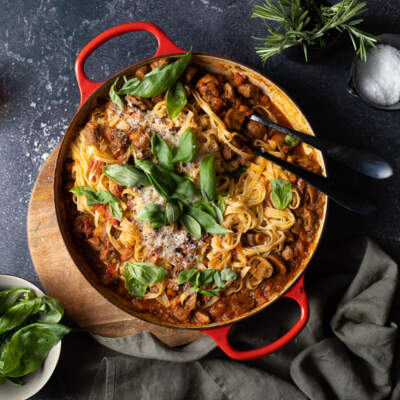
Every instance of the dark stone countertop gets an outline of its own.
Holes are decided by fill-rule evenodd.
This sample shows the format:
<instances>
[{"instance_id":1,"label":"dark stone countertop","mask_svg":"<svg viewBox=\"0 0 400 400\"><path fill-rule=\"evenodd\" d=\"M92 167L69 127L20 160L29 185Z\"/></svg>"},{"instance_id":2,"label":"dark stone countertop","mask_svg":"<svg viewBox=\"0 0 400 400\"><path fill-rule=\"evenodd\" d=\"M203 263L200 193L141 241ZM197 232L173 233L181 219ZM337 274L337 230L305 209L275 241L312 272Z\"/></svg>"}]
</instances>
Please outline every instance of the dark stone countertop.
<instances>
[{"instance_id":1,"label":"dark stone countertop","mask_svg":"<svg viewBox=\"0 0 400 400\"><path fill-rule=\"evenodd\" d=\"M158 24L180 48L220 54L237 59L263 70L267 76L284 88L298 103L318 134L344 144L358 146L385 156L395 167L395 175L389 180L378 182L359 177L355 179L357 186L379 201L380 210L373 215L364 217L351 214L331 203L326 233L324 240L329 241L364 234L371 236L396 259L400 261L400 226L397 221L400 210L400 188L398 181L400 138L400 113L389 113L372 109L346 93L346 82L353 55L349 42L318 64L306 66L289 61L282 56L274 56L264 68L254 50L255 42L250 36L265 34L261 20L250 19L250 11L255 1L220 0L160 1L152 0L130 1L126 0L98 1L64 0L37 1L5 0L2 4L0 15L0 163L0 229L2 236L0 243L0 273L15 274L38 284L38 280L30 260L26 236L26 214L31 190L40 167L62 136L79 103L79 95L74 73L74 62L78 53L88 41L106 29L128 21L147 20ZM152 55L157 41L147 33L140 32L113 39L98 50L88 61L86 71L91 78L101 81L128 65ZM397 0L370 0L365 27L373 33L399 32L400 9ZM66 399L61 387L54 376L49 383L34 399L39 400ZM346 173L331 165L331 171L337 179L345 179Z\"/></svg>"}]
</instances>

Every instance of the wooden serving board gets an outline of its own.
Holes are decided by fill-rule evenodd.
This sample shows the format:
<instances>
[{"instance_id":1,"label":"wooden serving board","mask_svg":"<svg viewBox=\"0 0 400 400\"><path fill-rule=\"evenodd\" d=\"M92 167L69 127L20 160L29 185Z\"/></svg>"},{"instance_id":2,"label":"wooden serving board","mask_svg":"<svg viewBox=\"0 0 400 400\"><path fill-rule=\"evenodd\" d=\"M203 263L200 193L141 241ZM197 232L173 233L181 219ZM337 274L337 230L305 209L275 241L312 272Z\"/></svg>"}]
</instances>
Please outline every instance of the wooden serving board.
<instances>
[{"instance_id":1,"label":"wooden serving board","mask_svg":"<svg viewBox=\"0 0 400 400\"><path fill-rule=\"evenodd\" d=\"M33 189L28 210L27 223L28 242L31 256L35 269L44 288L49 295L59 299L68 317L78 325L91 333L107 337L120 337L147 331L152 333L168 346L172 347L189 343L204 335L198 331L167 328L145 322L129 315L109 302L90 285L75 265L66 248L58 228L53 201L53 175L58 147L51 154L41 169Z\"/></svg>"}]
</instances>

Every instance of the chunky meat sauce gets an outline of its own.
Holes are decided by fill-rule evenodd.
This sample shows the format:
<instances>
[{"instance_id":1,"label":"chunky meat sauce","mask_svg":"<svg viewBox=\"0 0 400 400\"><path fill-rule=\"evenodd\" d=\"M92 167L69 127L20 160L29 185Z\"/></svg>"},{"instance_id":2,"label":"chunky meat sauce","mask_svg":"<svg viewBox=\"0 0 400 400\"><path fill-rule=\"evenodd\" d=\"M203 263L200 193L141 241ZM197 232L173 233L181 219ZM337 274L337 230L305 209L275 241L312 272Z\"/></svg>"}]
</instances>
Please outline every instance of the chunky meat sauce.
<instances>
[{"instance_id":1,"label":"chunky meat sauce","mask_svg":"<svg viewBox=\"0 0 400 400\"><path fill-rule=\"evenodd\" d=\"M117 262L129 259L131 253L119 254L113 247L104 231L96 229L92 216L78 213L74 204L69 199L74 236L85 243L90 255L91 263L95 265L102 283L114 287L121 295L130 299L135 311L151 313L158 319L172 323L202 325L206 325L213 322L230 320L266 302L274 295L281 292L307 256L317 234L324 211L324 196L314 188L292 174L289 181L297 188L301 198L301 204L294 212L297 221L286 234L287 238L281 254L270 256L269 261L273 263L276 271L255 290L243 288L240 292L222 297L207 310L201 307L205 300L203 296L193 293L182 305L178 298L185 286L179 288L174 279L167 279L166 292L171 305L168 309L156 300L139 299L130 295L117 275L115 266ZM285 141L285 135L246 118L254 112L254 105L269 105L279 124L290 126L283 114L271 104L269 97L256 86L249 82L246 76L238 73L230 74L226 76L203 72L194 65L188 68L183 79L189 102L192 91L197 90L226 125L227 129L238 131L243 130L249 138L273 141L277 149L284 154L287 160L314 172L321 174L321 167L315 159L304 153L302 146L291 147ZM150 145L151 135L141 127L127 132L117 129L110 129L90 121L84 127L84 136L87 144L96 146L103 151L107 151L122 162L127 148L133 144L139 158L146 158L151 154ZM150 100L127 95L125 113L151 110L156 102L160 100L162 95ZM237 155L226 144L220 144L222 157L231 163L247 166L253 158L251 152L245 157ZM136 75L140 80L152 69L164 64L166 60L159 60L149 66L143 66L136 71ZM257 232L248 232L244 238L245 244L255 245L257 240ZM118 221L113 219L104 205L97 205L99 211L117 225ZM89 167L98 174L101 174L102 162L95 162ZM116 183L112 188L112 193L118 198L121 194L121 187ZM71 176L67 165L67 188L71 187ZM264 117L268 118L262 108L256 108L255 112ZM157 248L154 252L152 260L157 260ZM175 270L171 278L176 278L179 271ZM240 140L235 138L235 144L240 146ZM115 107L114 103L109 103L106 107Z\"/></svg>"}]
</instances>

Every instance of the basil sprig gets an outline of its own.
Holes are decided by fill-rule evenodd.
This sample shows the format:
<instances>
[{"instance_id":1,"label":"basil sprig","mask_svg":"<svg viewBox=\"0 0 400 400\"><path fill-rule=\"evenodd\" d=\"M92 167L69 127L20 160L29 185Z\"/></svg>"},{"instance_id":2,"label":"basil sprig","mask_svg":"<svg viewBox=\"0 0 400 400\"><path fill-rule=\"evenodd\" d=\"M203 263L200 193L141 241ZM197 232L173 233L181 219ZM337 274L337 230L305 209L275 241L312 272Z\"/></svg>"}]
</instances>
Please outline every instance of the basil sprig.
<instances>
[{"instance_id":1,"label":"basil sprig","mask_svg":"<svg viewBox=\"0 0 400 400\"><path fill-rule=\"evenodd\" d=\"M186 200L197 196L200 193L191 180L186 177L183 177L161 166L150 161L137 159L134 164L145 173L148 179L156 191L167 201L171 198Z\"/></svg>"},{"instance_id":2,"label":"basil sprig","mask_svg":"<svg viewBox=\"0 0 400 400\"><path fill-rule=\"evenodd\" d=\"M191 50L184 55L184 56L173 62L161 68L157 68L144 76L143 80L133 78L125 82L119 91L120 94L127 94L139 97L150 98L167 91L174 86L190 62L192 52Z\"/></svg>"},{"instance_id":3,"label":"basil sprig","mask_svg":"<svg viewBox=\"0 0 400 400\"><path fill-rule=\"evenodd\" d=\"M152 263L148 262L125 262L125 286L128 291L136 297L140 298L144 296L149 286L157 282L162 281L167 274L167 272L164 268Z\"/></svg>"},{"instance_id":4,"label":"basil sprig","mask_svg":"<svg viewBox=\"0 0 400 400\"><path fill-rule=\"evenodd\" d=\"M151 223L151 227L156 228L169 224L171 224L177 221L182 212L181 207L175 204L168 202L166 206L159 204L148 204L143 207L140 211L136 218L138 220Z\"/></svg>"},{"instance_id":5,"label":"basil sprig","mask_svg":"<svg viewBox=\"0 0 400 400\"><path fill-rule=\"evenodd\" d=\"M200 167L200 183L201 191L203 198L209 201L213 201L216 195L216 175L214 163L214 155L210 154L209 156L202 160Z\"/></svg>"},{"instance_id":6,"label":"basil sprig","mask_svg":"<svg viewBox=\"0 0 400 400\"><path fill-rule=\"evenodd\" d=\"M119 205L118 199L110 193L106 191L99 191L97 192L91 188L86 186L76 186L71 189L70 192L74 193L74 194L87 197L88 205L91 206L95 204L108 204L110 211L111 215L116 219L120 221L122 220L122 211Z\"/></svg>"},{"instance_id":7,"label":"basil sprig","mask_svg":"<svg viewBox=\"0 0 400 400\"><path fill-rule=\"evenodd\" d=\"M178 116L187 103L187 98L185 89L182 83L179 80L176 84L167 91L166 100L166 105L168 113L169 118L172 120Z\"/></svg>"},{"instance_id":8,"label":"basil sprig","mask_svg":"<svg viewBox=\"0 0 400 400\"><path fill-rule=\"evenodd\" d=\"M198 152L198 144L195 136L191 128L189 126L184 132L179 139L178 146L171 148L159 135L153 135L151 143L152 147L152 151L158 162L162 166L173 171L173 164L179 162L189 162L196 159Z\"/></svg>"},{"instance_id":9,"label":"basil sprig","mask_svg":"<svg viewBox=\"0 0 400 400\"><path fill-rule=\"evenodd\" d=\"M134 77L128 80L124 75L124 83L122 87L118 90L118 94L121 95L133 94L135 89L138 87L141 82L140 78ZM148 77L157 73L162 69L168 65L161 65L153 70L146 74L145 77Z\"/></svg>"},{"instance_id":10,"label":"basil sprig","mask_svg":"<svg viewBox=\"0 0 400 400\"><path fill-rule=\"evenodd\" d=\"M141 209L139 213L136 217L137 220L151 223L151 227L156 228L163 226L167 224L166 209L164 205L158 204L147 204Z\"/></svg>"},{"instance_id":11,"label":"basil sprig","mask_svg":"<svg viewBox=\"0 0 400 400\"><path fill-rule=\"evenodd\" d=\"M280 210L284 210L292 201L292 196L291 185L289 181L280 179L272 179L271 182L272 198L272 202L275 207Z\"/></svg>"},{"instance_id":12,"label":"basil sprig","mask_svg":"<svg viewBox=\"0 0 400 400\"><path fill-rule=\"evenodd\" d=\"M222 223L223 219L223 213L219 207L214 203L212 202L208 202L204 200L199 200L194 203L193 202L193 207L195 207L199 208L203 211L211 215L218 223Z\"/></svg>"},{"instance_id":13,"label":"basil sprig","mask_svg":"<svg viewBox=\"0 0 400 400\"><path fill-rule=\"evenodd\" d=\"M196 220L206 232L213 234L221 234L232 233L232 231L225 228L217 223L216 219L211 215L197 207L189 207L188 214Z\"/></svg>"},{"instance_id":14,"label":"basil sprig","mask_svg":"<svg viewBox=\"0 0 400 400\"><path fill-rule=\"evenodd\" d=\"M150 183L146 176L142 171L135 167L131 165L125 164L111 164L109 165L103 166L103 171L105 175L112 179L121 185L126 186L145 186L150 185Z\"/></svg>"},{"instance_id":15,"label":"basil sprig","mask_svg":"<svg viewBox=\"0 0 400 400\"><path fill-rule=\"evenodd\" d=\"M197 270L199 269L188 269L180 272L178 276L178 285L188 282L192 284L191 290L207 296L219 296L221 289L225 288L227 282L236 280L237 276L235 272L231 269L223 269L222 271L218 271L215 269ZM202 289L200 288L209 285L214 283L219 287L216 289Z\"/></svg>"}]
</instances>

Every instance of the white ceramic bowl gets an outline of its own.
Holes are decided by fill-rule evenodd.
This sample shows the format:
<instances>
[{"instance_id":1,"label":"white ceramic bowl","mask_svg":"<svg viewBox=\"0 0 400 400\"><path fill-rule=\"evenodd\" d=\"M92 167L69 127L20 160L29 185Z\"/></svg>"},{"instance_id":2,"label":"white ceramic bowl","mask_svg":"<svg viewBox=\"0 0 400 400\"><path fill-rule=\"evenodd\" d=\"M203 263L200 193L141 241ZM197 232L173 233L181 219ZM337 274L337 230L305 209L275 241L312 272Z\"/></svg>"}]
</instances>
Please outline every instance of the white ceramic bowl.
<instances>
[{"instance_id":1,"label":"white ceramic bowl","mask_svg":"<svg viewBox=\"0 0 400 400\"><path fill-rule=\"evenodd\" d=\"M52 348L43 364L34 372L24 377L23 376L24 384L20 386L13 385L7 382L0 386L0 399L9 400L24 400L29 398L36 394L48 381L54 371L58 361L61 349L61 341ZM44 295L44 294L41 290L31 283L21 278L9 275L0 275L0 290L7 290L16 287L22 287L31 289L40 297Z\"/></svg>"}]
</instances>

